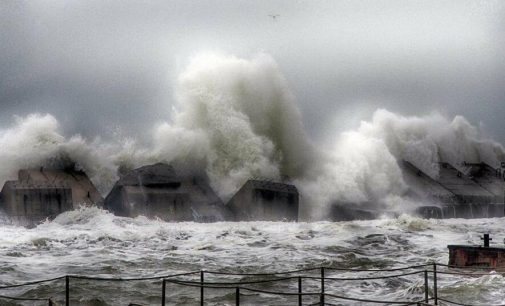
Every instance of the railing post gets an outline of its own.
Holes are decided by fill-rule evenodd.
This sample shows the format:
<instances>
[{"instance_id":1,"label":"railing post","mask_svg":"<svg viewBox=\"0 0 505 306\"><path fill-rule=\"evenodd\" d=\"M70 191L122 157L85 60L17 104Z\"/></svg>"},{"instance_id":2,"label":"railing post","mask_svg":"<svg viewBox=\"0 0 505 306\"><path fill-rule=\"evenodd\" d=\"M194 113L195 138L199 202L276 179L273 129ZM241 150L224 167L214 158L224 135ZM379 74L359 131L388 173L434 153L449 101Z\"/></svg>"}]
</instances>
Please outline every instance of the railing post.
<instances>
[{"instance_id":1,"label":"railing post","mask_svg":"<svg viewBox=\"0 0 505 306\"><path fill-rule=\"evenodd\" d=\"M424 283L425 303L427 303L429 302L428 293L429 289L428 284L428 271L426 270L424 270Z\"/></svg>"},{"instance_id":2,"label":"railing post","mask_svg":"<svg viewBox=\"0 0 505 306\"><path fill-rule=\"evenodd\" d=\"M302 280L301 276L298 276L298 305L301 306L302 306Z\"/></svg>"},{"instance_id":3,"label":"railing post","mask_svg":"<svg viewBox=\"0 0 505 306\"><path fill-rule=\"evenodd\" d=\"M325 288L325 268L323 267L321 267L321 289L320 304L323 305L325 304L325 294L324 296Z\"/></svg>"},{"instance_id":4,"label":"railing post","mask_svg":"<svg viewBox=\"0 0 505 306\"><path fill-rule=\"evenodd\" d=\"M433 273L434 291L434 304L437 305L438 305L438 296L437 279L437 264L435 261L433 264Z\"/></svg>"},{"instance_id":5,"label":"railing post","mask_svg":"<svg viewBox=\"0 0 505 306\"><path fill-rule=\"evenodd\" d=\"M236 287L235 298L236 296L236 301L235 305L238 306L240 305L240 287Z\"/></svg>"},{"instance_id":6,"label":"railing post","mask_svg":"<svg viewBox=\"0 0 505 306\"><path fill-rule=\"evenodd\" d=\"M69 293L70 287L70 278L67 274L65 277L65 292L66 300L65 305L68 306L70 305L70 291Z\"/></svg>"},{"instance_id":7,"label":"railing post","mask_svg":"<svg viewBox=\"0 0 505 306\"><path fill-rule=\"evenodd\" d=\"M204 272L202 269L200 272L200 281L201 285L200 290L200 305L203 306L204 304Z\"/></svg>"},{"instance_id":8,"label":"railing post","mask_svg":"<svg viewBox=\"0 0 505 306\"><path fill-rule=\"evenodd\" d=\"M166 305L166 280L164 279L162 279L162 298L161 305L164 306Z\"/></svg>"}]
</instances>

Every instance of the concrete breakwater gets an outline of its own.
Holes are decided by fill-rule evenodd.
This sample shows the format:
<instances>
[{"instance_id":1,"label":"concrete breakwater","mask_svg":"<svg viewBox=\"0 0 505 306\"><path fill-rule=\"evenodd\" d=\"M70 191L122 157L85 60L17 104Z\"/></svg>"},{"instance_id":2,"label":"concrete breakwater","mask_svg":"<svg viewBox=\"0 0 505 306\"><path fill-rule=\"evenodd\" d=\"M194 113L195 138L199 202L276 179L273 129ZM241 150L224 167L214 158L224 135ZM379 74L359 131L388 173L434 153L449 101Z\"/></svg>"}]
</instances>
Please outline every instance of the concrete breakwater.
<instances>
[{"instance_id":1,"label":"concrete breakwater","mask_svg":"<svg viewBox=\"0 0 505 306\"><path fill-rule=\"evenodd\" d=\"M135 217L140 215L169 221L187 221L204 222L227 221L295 221L307 219L301 212L299 191L294 184L257 179L249 179L227 203L223 202L212 188L205 174L178 172L171 165L159 163L134 169L123 174L106 197L103 198L85 173L74 169L25 169L19 170L17 181L6 181L1 193L1 207L5 215L15 223L31 226L66 211L74 209L81 205L102 207L118 216ZM483 163L454 166L448 163L441 163L439 177L431 177L409 162L403 160L402 167L404 179L409 187L404 196L412 202L421 204L398 211L382 207L372 200L365 203L349 203L335 202L325 219L334 221L372 219L384 216L395 216L406 212L426 218L479 218L504 216L504 195L505 189L503 168L495 169Z\"/></svg>"},{"instance_id":2,"label":"concrete breakwater","mask_svg":"<svg viewBox=\"0 0 505 306\"><path fill-rule=\"evenodd\" d=\"M404 160L401 164L403 178L408 187L403 197L417 205L406 207L403 211L391 210L385 207L379 207L372 201L361 203L334 203L330 214L333 220L346 221L358 219L363 220L378 218L382 216L395 217L404 212L425 218L482 218L503 217L505 209L504 201L505 189L505 163L499 168L494 168L484 163L463 163L459 165L454 165L446 162L438 163L438 176L429 175L412 163Z\"/></svg>"},{"instance_id":3,"label":"concrete breakwater","mask_svg":"<svg viewBox=\"0 0 505 306\"><path fill-rule=\"evenodd\" d=\"M261 180L248 180L227 205L219 198L211 187L206 176L182 173L178 174L171 165L159 163L132 170L123 175L104 199L84 172L73 169L50 170L42 168L34 170L20 170L17 181L6 181L1 194L1 206L5 215L17 224L32 226L48 218L53 218L59 214L76 208L81 205L101 207L112 212L117 216L134 217L141 215L166 221L188 221L203 222L252 220L257 221L298 221L298 192L296 186L284 183Z\"/></svg>"}]
</instances>

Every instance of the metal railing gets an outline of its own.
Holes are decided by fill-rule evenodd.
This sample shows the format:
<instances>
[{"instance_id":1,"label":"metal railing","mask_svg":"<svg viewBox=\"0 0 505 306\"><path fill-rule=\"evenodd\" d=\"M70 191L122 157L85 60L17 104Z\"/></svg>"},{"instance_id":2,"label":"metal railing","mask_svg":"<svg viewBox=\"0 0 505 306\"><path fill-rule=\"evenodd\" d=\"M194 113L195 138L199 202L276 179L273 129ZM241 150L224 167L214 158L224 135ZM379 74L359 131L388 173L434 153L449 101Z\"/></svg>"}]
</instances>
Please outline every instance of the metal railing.
<instances>
[{"instance_id":1,"label":"metal railing","mask_svg":"<svg viewBox=\"0 0 505 306\"><path fill-rule=\"evenodd\" d=\"M246 292L259 293L265 295L297 297L297 305L303 305L303 297L310 297L316 298L318 302L304 305L335 305L330 302L334 300L375 304L404 305L445 305L484 306L477 304L468 304L452 301L445 297L438 297L438 278L443 275L480 276L489 275L489 273L476 273L481 267L474 270L465 268L466 271L470 270L475 272L438 271L436 267L453 268L462 268L436 263L389 269L360 269L329 267L318 267L271 273L244 273L201 270L175 274L130 278L116 278L69 275L18 284L0 286L0 290L29 286L61 280L65 280L65 305L70 306L70 291L72 278L93 281L107 281L120 282L157 280L161 281L161 306L167 306L167 284L172 284L178 286L199 288L199 303L203 306L205 302L205 291L215 289L229 290L234 292L236 306L241 305L241 296ZM363 297L358 298L346 296L327 291L327 283L347 281L364 281L395 278L418 275L423 274L423 298L416 300L391 301L370 299ZM277 291L260 289L249 287L256 284L281 283L296 280L296 292ZM327 271L354 272L400 272L395 274L376 276L352 277L343 277L327 276ZM40 301L50 306L55 305L53 297L35 298L0 295L0 299L22 301ZM213 275L231 277L264 277L263 279L239 281L206 281L206 275ZM308 292L304 291L303 284L304 279L319 283L317 291ZM176 278L185 276L199 276L198 281L192 281ZM309 276L304 273L317 271L320 276ZM500 306L505 304L497 304L493 305L485 304L489 306ZM430 289L430 277L433 281ZM409 270L414 270L409 272L402 272Z\"/></svg>"}]
</instances>

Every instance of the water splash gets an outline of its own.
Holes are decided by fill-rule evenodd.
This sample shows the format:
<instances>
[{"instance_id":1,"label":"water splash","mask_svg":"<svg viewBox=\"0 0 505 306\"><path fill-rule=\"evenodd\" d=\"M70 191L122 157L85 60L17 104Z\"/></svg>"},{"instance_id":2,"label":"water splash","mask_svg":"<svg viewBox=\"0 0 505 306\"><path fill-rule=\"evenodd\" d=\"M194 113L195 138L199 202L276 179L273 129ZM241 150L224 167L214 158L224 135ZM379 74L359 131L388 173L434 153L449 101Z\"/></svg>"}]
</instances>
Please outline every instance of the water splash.
<instances>
[{"instance_id":1,"label":"water splash","mask_svg":"<svg viewBox=\"0 0 505 306\"><path fill-rule=\"evenodd\" d=\"M403 180L398 162L405 158L434 178L438 176L438 161L446 161L456 164L466 162L484 162L497 167L505 158L505 151L502 145L481 136L478 129L460 115L451 120L437 113L425 116L404 116L380 109L375 112L370 121L363 121L358 128L339 134L332 142L319 146L314 145L307 136L296 100L274 59L266 54L260 54L250 59L212 54L202 54L195 57L177 79L175 111L170 118L167 113L167 122L152 127L151 145L141 146L131 139L119 139L104 141L100 139L87 140L78 135L66 138L60 130L56 119L50 115L33 114L23 118L17 117L13 126L0 132L0 181L15 179L17 169L45 166L62 166L73 164L86 171L101 192L106 193L117 178L117 172L156 162L176 163L181 167L196 171L205 171L219 195L226 201L249 177L264 177L277 180L288 179L297 185L302 194L302 209L317 219L325 215L329 205L334 202L373 203L394 209L408 204L403 195L408 187Z\"/></svg>"}]
</instances>

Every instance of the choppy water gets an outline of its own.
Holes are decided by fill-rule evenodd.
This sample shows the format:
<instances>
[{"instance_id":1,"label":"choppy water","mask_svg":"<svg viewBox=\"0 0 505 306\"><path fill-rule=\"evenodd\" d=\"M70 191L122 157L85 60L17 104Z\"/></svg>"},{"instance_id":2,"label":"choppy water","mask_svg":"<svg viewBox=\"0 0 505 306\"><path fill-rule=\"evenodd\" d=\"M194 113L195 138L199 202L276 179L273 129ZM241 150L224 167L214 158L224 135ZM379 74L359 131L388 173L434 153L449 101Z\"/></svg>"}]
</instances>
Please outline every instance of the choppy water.
<instances>
[{"instance_id":1,"label":"choppy water","mask_svg":"<svg viewBox=\"0 0 505 306\"><path fill-rule=\"evenodd\" d=\"M256 272L272 272L317 266L365 268L392 268L425 263L432 261L448 263L447 244L478 244L483 233L490 232L497 242L505 238L505 219L443 220L424 220L406 216L396 219L332 223L328 222L306 223L251 222L202 224L192 223L168 223L141 217L133 219L117 217L96 208L88 208L62 214L52 222L47 222L32 229L2 224L0 239L0 268L2 285L54 277L67 274L132 277L174 273L201 269ZM161 285L160 281L136 281L124 283L72 280L71 287L72 305L126 305L131 302L147 305L160 305ZM357 282L326 282L327 292L353 297L386 300L405 300L422 298L424 278L420 275L384 280ZM474 277L445 276L439 280L439 295L459 302L493 304L505 302L505 279L501 274L492 273L486 276ZM52 296L62 302L64 295L64 281L22 288L2 290L0 294L33 297ZM199 292L197 288L184 288L168 285L167 302L179 305L196 305ZM247 292L240 300L245 305L294 305L297 297L281 298ZM207 290L208 305L225 305L234 303L234 290ZM264 289L279 289L296 292L296 280L278 285L249 286ZM306 290L318 291L318 282L308 280L303 282ZM357 276L357 273L328 273L327 276ZM1 301L0 305L34 305L34 302L15 304ZM207 276L207 280L224 281L224 278ZM334 300L334 304L347 305L351 303ZM252 279L253 278L226 278L230 280ZM316 301L306 297L306 303ZM371 275L362 273L358 276Z\"/></svg>"}]
</instances>

